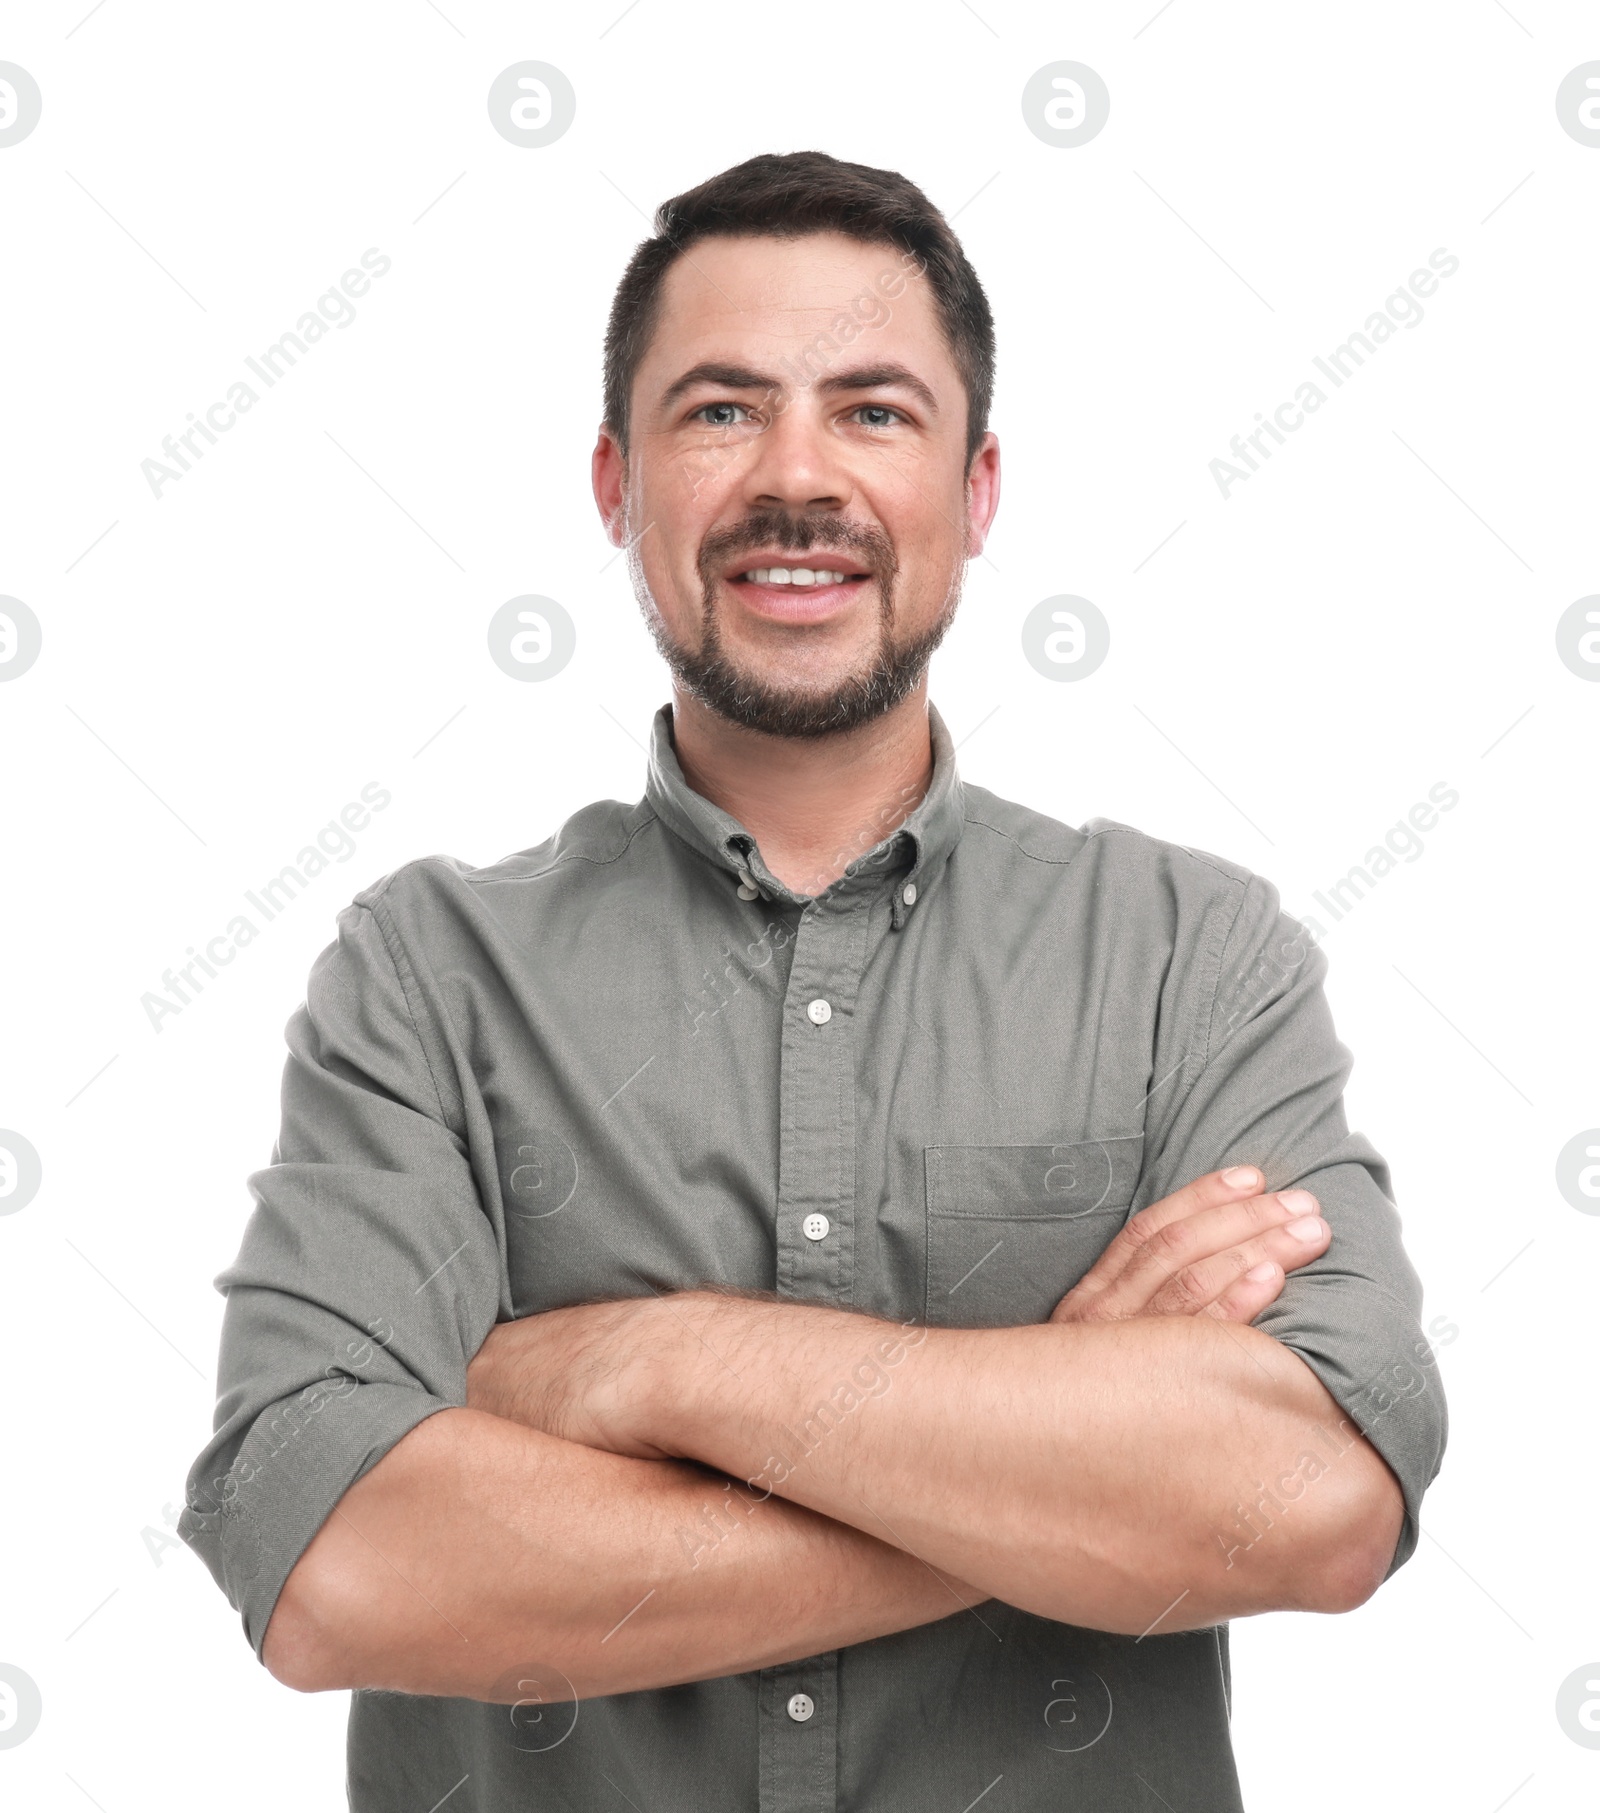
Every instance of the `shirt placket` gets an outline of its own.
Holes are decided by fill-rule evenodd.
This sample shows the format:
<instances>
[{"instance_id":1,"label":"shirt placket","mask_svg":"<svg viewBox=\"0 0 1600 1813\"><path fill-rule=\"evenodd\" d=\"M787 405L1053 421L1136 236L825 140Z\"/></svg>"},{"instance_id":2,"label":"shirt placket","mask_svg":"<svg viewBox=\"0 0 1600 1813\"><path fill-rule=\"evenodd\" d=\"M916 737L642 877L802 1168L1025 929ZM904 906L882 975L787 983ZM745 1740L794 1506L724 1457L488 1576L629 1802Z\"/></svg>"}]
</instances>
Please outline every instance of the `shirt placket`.
<instances>
[{"instance_id":1,"label":"shirt placket","mask_svg":"<svg viewBox=\"0 0 1600 1813\"><path fill-rule=\"evenodd\" d=\"M849 1308L854 1278L856 1093L854 1039L855 1008L872 914L868 897L853 891L808 903L800 915L784 1007L780 1074L779 1171L776 1229L776 1289L780 1298ZM838 1715L838 1653L834 1651L760 1671L760 1813L834 1813L837 1803ZM777 1437L803 1466L809 1438L804 1425Z\"/></svg>"}]
</instances>

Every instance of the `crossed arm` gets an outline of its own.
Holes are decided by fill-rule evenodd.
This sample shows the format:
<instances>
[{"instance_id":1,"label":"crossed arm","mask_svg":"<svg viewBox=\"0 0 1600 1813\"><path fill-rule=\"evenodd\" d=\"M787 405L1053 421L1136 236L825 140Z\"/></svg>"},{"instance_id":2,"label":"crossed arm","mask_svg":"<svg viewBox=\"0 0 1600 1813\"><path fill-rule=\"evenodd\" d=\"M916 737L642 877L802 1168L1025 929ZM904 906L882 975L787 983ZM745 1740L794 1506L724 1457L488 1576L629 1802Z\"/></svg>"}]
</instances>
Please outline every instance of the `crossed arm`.
<instances>
[{"instance_id":1,"label":"crossed arm","mask_svg":"<svg viewBox=\"0 0 1600 1813\"><path fill-rule=\"evenodd\" d=\"M1307 1191L1260 1195L1260 1174L1247 1167L1203 1178L1136 1216L1043 1326L971 1329L904 1327L847 1311L704 1291L585 1305L498 1325L468 1371L468 1406L429 1416L349 1489L288 1578L269 1626L263 1657L277 1678L304 1690L355 1687L514 1700L528 1672L564 1675L579 1699L742 1672L927 1623L996 1598L1049 1618L1131 1635L1195 1627L1270 1608L1342 1610L1363 1602L1386 1574L1401 1529L1402 1497L1394 1476L1299 1357L1249 1324L1331 1237ZM1257 1540L1249 1511L1309 1454L1290 1507Z\"/></svg>"}]
</instances>

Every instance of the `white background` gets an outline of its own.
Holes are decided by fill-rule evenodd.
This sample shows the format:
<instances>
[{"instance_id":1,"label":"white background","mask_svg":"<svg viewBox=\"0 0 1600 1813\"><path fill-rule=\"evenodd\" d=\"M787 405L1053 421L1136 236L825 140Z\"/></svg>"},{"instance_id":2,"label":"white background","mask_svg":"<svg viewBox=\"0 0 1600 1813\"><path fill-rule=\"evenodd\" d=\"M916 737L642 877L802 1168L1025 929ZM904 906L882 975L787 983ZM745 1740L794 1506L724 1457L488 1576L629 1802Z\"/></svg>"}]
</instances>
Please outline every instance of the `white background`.
<instances>
[{"instance_id":1,"label":"white background","mask_svg":"<svg viewBox=\"0 0 1600 1813\"><path fill-rule=\"evenodd\" d=\"M1452 1405L1452 1439L1416 1558L1362 1611L1339 1620L1277 1615L1235 1627L1235 1737L1249 1805L1534 1811L1594 1805L1600 1762L1556 1724L1558 1684L1600 1655L1593 1562L1593 1274L1600 1226L1556 1190L1556 1153L1600 1117L1593 1049L1597 686L1557 660L1555 620L1599 583L1594 546L1598 151L1560 130L1553 96L1566 71L1600 55L1600 20L1576 0L1342 0L1336 5L1120 0L1063 8L989 0L778 8L665 0L533 8L475 0L237 6L12 2L0 46L43 90L39 128L0 154L2 591L42 620L42 658L0 694L0 1120L40 1150L43 1188L0 1226L5 1459L0 1657L40 1683L44 1720L0 1765L7 1805L37 1809L342 1806L344 1695L298 1698L261 1670L200 1563L160 1537L210 1425L220 1269L231 1259L275 1129L283 1028L341 904L385 870L435 850L480 863L540 841L587 800L640 795L646 727L666 680L588 498L604 311L656 202L757 151L813 148L904 171L952 216L996 308L1005 501L932 684L971 779L1074 824L1105 815L1250 865L1325 924L1337 1026L1357 1056L1350 1117L1388 1155ZM393 803L200 997L154 1032L140 999L374 780ZM156 499L139 468L372 247L394 265L333 333ZM1461 268L1261 471L1223 498L1207 469L1442 246ZM519 685L487 658L490 613L527 591L560 599L578 622L577 656L557 679ZM547 149L515 148L491 130L484 99L496 73L525 57L558 65L578 92L576 125ZM1092 598L1112 625L1110 659L1076 685L1041 678L1021 657L1022 617L1061 591ZM1110 124L1080 149L1043 145L1021 116L1027 77L1064 57L1096 68L1111 89ZM1440 781L1461 803L1337 925L1313 902Z\"/></svg>"}]
</instances>

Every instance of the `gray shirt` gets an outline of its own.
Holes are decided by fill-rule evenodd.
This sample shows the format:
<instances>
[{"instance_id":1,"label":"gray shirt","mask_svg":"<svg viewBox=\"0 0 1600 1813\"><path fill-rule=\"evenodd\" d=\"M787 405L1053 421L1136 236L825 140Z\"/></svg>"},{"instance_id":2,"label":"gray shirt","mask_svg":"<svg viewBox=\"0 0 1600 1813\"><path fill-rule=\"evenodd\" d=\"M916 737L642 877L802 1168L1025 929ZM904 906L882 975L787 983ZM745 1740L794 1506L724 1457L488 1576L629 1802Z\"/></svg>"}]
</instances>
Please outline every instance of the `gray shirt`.
<instances>
[{"instance_id":1,"label":"gray shirt","mask_svg":"<svg viewBox=\"0 0 1600 1813\"><path fill-rule=\"evenodd\" d=\"M1445 1408L1382 1158L1342 1113L1350 1056L1336 1040L1322 988L1325 960L1267 883L1236 865L1100 819L1078 831L961 781L936 711L932 787L910 817L814 899L776 881L748 832L685 783L665 707L656 720L644 801L590 805L541 846L479 870L440 856L409 863L356 897L289 1025L281 1134L236 1261L217 1281L227 1296L214 1437L193 1466L182 1527L231 1600L258 1655L283 1580L348 1486L433 1411L464 1404L466 1366L494 1323L606 1295L684 1290L709 1282L937 1326L1041 1322L1131 1214L1205 1172L1244 1160L1315 1193L1334 1232L1329 1251L1289 1280L1258 1325L1302 1356L1397 1473L1407 1509L1396 1567L1416 1546L1418 1506L1445 1444ZM1132 1638L1079 1629L993 1602L925 1626L757 1672L511 1716L506 1706L371 1691L352 1697L348 1788L355 1813L538 1809L793 1813L955 1813L1003 1776L997 1807L1133 1813L1164 1801L1201 1813L1240 1806L1229 1737L1227 1628ZM1219 1542L1242 1552L1316 1473L1311 1453L1243 1504L1217 1507Z\"/></svg>"}]
</instances>

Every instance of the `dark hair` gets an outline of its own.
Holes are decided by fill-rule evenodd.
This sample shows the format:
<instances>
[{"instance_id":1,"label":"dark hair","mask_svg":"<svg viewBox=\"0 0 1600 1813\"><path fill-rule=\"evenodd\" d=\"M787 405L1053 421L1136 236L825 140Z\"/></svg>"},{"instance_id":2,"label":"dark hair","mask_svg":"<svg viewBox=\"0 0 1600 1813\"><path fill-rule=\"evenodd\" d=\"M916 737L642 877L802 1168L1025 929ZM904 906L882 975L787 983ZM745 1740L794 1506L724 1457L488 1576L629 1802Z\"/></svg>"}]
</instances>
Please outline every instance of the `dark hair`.
<instances>
[{"instance_id":1,"label":"dark hair","mask_svg":"<svg viewBox=\"0 0 1600 1813\"><path fill-rule=\"evenodd\" d=\"M631 389L636 372L656 328L663 280L672 263L692 245L709 237L793 237L834 231L864 243L891 244L912 255L928 279L968 399L966 459L969 465L986 430L994 383L995 341L992 315L981 284L945 218L916 185L898 173L842 161L819 151L758 155L661 204L654 219L655 236L640 243L627 266L614 297L605 341L604 422L626 453L629 439Z\"/></svg>"}]
</instances>

